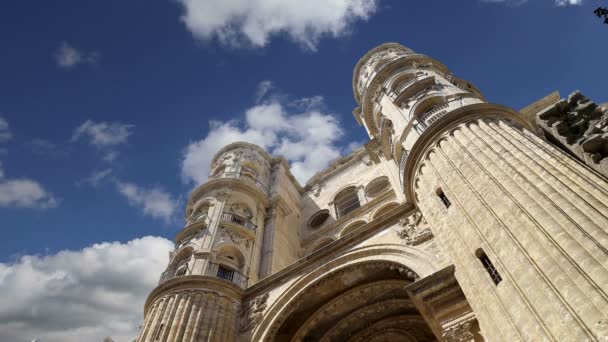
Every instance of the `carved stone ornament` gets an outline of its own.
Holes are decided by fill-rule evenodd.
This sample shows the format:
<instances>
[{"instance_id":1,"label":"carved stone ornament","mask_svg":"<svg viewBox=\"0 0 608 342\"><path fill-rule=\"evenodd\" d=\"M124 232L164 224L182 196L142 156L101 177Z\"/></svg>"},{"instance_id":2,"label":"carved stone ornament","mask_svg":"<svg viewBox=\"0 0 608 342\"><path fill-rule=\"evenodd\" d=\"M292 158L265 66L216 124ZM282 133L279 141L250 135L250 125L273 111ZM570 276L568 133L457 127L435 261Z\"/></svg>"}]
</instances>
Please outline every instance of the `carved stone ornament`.
<instances>
[{"instance_id":1,"label":"carved stone ornament","mask_svg":"<svg viewBox=\"0 0 608 342\"><path fill-rule=\"evenodd\" d=\"M471 330L472 326L471 322L467 321L451 326L443 331L442 336L447 342L457 342L474 341L474 335Z\"/></svg>"},{"instance_id":2,"label":"carved stone ornament","mask_svg":"<svg viewBox=\"0 0 608 342\"><path fill-rule=\"evenodd\" d=\"M540 126L550 135L561 143L568 150L592 168L608 177L608 110L597 105L578 91L572 94L566 99L559 102L538 114L537 120Z\"/></svg>"},{"instance_id":3,"label":"carved stone ornament","mask_svg":"<svg viewBox=\"0 0 608 342\"><path fill-rule=\"evenodd\" d=\"M423 218L421 213L418 211L408 217L404 219L400 219L399 223L402 228L397 234L403 240L405 240L405 244L414 246L420 244L429 240L433 238L434 236L432 232L428 227L425 220Z\"/></svg>"},{"instance_id":4,"label":"carved stone ornament","mask_svg":"<svg viewBox=\"0 0 608 342\"><path fill-rule=\"evenodd\" d=\"M257 297L245 304L244 303L240 313L240 323L239 330L241 333L246 332L251 330L260 323L263 317L264 312L267 306L267 301L270 294L266 293Z\"/></svg>"}]
</instances>

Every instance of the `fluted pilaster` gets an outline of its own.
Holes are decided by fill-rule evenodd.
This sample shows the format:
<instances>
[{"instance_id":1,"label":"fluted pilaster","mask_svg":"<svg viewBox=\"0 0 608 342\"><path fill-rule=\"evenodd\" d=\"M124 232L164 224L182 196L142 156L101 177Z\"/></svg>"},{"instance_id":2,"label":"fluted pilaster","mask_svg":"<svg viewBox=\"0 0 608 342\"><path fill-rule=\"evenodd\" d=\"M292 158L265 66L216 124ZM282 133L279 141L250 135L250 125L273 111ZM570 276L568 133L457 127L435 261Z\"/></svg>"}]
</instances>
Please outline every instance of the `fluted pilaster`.
<instances>
[{"instance_id":1,"label":"fluted pilaster","mask_svg":"<svg viewBox=\"0 0 608 342\"><path fill-rule=\"evenodd\" d=\"M418 205L450 253L456 266L457 277L487 335L506 340L596 340L608 337L608 183L585 167L519 126L505 119L478 119L460 125L441 136L420 162L414 181ZM503 280L496 286L475 254L481 247L500 272ZM436 194L440 188L452 204L447 208Z\"/></svg>"}]
</instances>

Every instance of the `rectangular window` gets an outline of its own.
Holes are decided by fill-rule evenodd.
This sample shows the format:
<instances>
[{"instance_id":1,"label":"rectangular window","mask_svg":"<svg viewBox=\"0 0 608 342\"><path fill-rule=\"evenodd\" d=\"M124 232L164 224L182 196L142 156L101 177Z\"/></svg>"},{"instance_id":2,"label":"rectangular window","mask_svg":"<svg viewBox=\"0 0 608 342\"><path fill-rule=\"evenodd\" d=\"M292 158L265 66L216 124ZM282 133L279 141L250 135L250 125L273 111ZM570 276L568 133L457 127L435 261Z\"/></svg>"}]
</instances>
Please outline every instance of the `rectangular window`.
<instances>
[{"instance_id":1,"label":"rectangular window","mask_svg":"<svg viewBox=\"0 0 608 342\"><path fill-rule=\"evenodd\" d=\"M487 255L482 251L484 250L479 249L477 253L476 253L479 259L490 276L495 284L496 285L498 285L502 280L502 278L497 270Z\"/></svg>"},{"instance_id":2,"label":"rectangular window","mask_svg":"<svg viewBox=\"0 0 608 342\"><path fill-rule=\"evenodd\" d=\"M437 195L446 208L448 208L451 206L451 202L441 189L440 187L436 192Z\"/></svg>"}]
</instances>

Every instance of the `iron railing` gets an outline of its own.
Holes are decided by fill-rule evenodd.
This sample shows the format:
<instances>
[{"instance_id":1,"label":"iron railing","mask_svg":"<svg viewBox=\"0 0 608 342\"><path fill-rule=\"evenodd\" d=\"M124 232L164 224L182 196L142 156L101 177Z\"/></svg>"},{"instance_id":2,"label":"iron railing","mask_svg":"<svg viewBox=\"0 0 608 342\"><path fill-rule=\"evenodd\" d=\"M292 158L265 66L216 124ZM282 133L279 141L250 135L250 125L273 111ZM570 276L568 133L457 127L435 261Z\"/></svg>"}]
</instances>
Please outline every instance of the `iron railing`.
<instances>
[{"instance_id":1,"label":"iron railing","mask_svg":"<svg viewBox=\"0 0 608 342\"><path fill-rule=\"evenodd\" d=\"M259 189L268 196L269 192L266 186L253 177L248 175L234 172L223 172L209 177L210 180L217 179L225 178L236 179L242 180L248 183L252 184Z\"/></svg>"},{"instance_id":2,"label":"iron railing","mask_svg":"<svg viewBox=\"0 0 608 342\"><path fill-rule=\"evenodd\" d=\"M399 167L400 181L402 188L404 187L403 178L404 178L405 166L409 155L409 151L405 150L403 150L400 161Z\"/></svg>"},{"instance_id":3,"label":"iron railing","mask_svg":"<svg viewBox=\"0 0 608 342\"><path fill-rule=\"evenodd\" d=\"M209 262L205 276L206 275L215 277L226 280L238 286L243 289L247 288L248 278L239 272L223 265L215 263Z\"/></svg>"},{"instance_id":4,"label":"iron railing","mask_svg":"<svg viewBox=\"0 0 608 342\"><path fill-rule=\"evenodd\" d=\"M232 223L236 224L245 228L251 231L255 232L256 228L256 225L254 224L246 218L242 216L235 213L226 211L222 213L221 217L221 221Z\"/></svg>"},{"instance_id":5,"label":"iron railing","mask_svg":"<svg viewBox=\"0 0 608 342\"><path fill-rule=\"evenodd\" d=\"M159 280L159 284L161 284L171 279L176 277L183 276L191 274L191 270L189 269L187 264L184 264L180 265L172 266L166 269L161 275L161 276Z\"/></svg>"}]
</instances>

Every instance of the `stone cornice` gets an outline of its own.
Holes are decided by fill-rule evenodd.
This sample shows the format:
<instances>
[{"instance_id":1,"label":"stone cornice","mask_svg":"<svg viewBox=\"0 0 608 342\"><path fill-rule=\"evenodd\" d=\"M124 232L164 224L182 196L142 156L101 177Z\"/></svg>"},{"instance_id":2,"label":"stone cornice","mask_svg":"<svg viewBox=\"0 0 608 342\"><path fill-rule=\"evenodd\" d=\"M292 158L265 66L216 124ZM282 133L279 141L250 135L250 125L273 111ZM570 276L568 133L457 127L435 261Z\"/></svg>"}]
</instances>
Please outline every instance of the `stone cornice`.
<instances>
[{"instance_id":1,"label":"stone cornice","mask_svg":"<svg viewBox=\"0 0 608 342\"><path fill-rule=\"evenodd\" d=\"M240 141L242 142L234 142L227 145L220 149L214 156L210 164L211 165L215 165L219 156L228 151L239 148L250 148L255 150L267 159L268 162L271 162L272 156L265 150L257 145L250 143Z\"/></svg>"},{"instance_id":2,"label":"stone cornice","mask_svg":"<svg viewBox=\"0 0 608 342\"><path fill-rule=\"evenodd\" d=\"M144 316L146 315L152 303L158 298L166 294L175 292L192 290L218 294L224 296L237 303L240 303L244 291L234 284L224 280L210 276L196 275L188 275L173 278L157 286L149 295L144 306Z\"/></svg>"},{"instance_id":3,"label":"stone cornice","mask_svg":"<svg viewBox=\"0 0 608 342\"><path fill-rule=\"evenodd\" d=\"M331 164L323 170L318 172L309 179L306 184L303 190L308 191L312 189L316 184L320 183L336 174L344 168L362 160L362 157L368 154L367 150L363 147L344 157L343 157L336 160Z\"/></svg>"},{"instance_id":4,"label":"stone cornice","mask_svg":"<svg viewBox=\"0 0 608 342\"><path fill-rule=\"evenodd\" d=\"M357 228L352 232L305 257L301 258L297 261L278 272L267 277L245 290L245 297L248 298L255 296L286 281L294 275L310 267L312 267L322 259L330 254L334 254L353 246L377 233L380 229L384 229L387 225L395 223L403 216L413 211L415 208L410 202L404 202L381 217Z\"/></svg>"}]
</instances>

